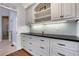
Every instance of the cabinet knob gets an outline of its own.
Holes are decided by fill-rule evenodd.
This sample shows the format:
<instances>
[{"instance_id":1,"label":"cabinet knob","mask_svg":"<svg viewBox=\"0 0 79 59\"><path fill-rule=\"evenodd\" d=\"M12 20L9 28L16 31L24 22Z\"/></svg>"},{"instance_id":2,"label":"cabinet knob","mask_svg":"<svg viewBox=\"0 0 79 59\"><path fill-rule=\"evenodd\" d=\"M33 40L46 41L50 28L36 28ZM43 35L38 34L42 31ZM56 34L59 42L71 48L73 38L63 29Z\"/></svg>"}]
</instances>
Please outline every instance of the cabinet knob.
<instances>
[{"instance_id":1,"label":"cabinet knob","mask_svg":"<svg viewBox=\"0 0 79 59\"><path fill-rule=\"evenodd\" d=\"M58 55L65 56L64 54L58 53L57 52Z\"/></svg>"},{"instance_id":2,"label":"cabinet knob","mask_svg":"<svg viewBox=\"0 0 79 59\"><path fill-rule=\"evenodd\" d=\"M41 40L39 41L43 41L45 40Z\"/></svg>"},{"instance_id":3,"label":"cabinet knob","mask_svg":"<svg viewBox=\"0 0 79 59\"><path fill-rule=\"evenodd\" d=\"M24 39L23 41L25 41Z\"/></svg>"},{"instance_id":4,"label":"cabinet knob","mask_svg":"<svg viewBox=\"0 0 79 59\"><path fill-rule=\"evenodd\" d=\"M42 49L44 49L44 47L39 47Z\"/></svg>"},{"instance_id":5,"label":"cabinet knob","mask_svg":"<svg viewBox=\"0 0 79 59\"><path fill-rule=\"evenodd\" d=\"M65 16L60 16L62 18Z\"/></svg>"},{"instance_id":6,"label":"cabinet knob","mask_svg":"<svg viewBox=\"0 0 79 59\"><path fill-rule=\"evenodd\" d=\"M29 44L33 45L32 44L31 41Z\"/></svg>"},{"instance_id":7,"label":"cabinet knob","mask_svg":"<svg viewBox=\"0 0 79 59\"><path fill-rule=\"evenodd\" d=\"M32 39L31 36L30 39Z\"/></svg>"}]
</instances>

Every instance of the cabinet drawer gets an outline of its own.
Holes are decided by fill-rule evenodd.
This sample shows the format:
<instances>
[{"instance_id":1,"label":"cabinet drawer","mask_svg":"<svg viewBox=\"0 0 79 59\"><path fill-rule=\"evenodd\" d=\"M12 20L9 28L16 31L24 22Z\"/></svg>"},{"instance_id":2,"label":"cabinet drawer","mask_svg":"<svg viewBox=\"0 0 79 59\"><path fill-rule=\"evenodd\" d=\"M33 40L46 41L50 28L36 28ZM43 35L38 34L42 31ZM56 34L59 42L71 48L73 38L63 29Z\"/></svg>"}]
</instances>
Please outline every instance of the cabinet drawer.
<instances>
[{"instance_id":1,"label":"cabinet drawer","mask_svg":"<svg viewBox=\"0 0 79 59\"><path fill-rule=\"evenodd\" d=\"M21 35L21 39L24 39L28 37L25 35Z\"/></svg>"},{"instance_id":2,"label":"cabinet drawer","mask_svg":"<svg viewBox=\"0 0 79 59\"><path fill-rule=\"evenodd\" d=\"M26 45L26 42L22 41L21 44L22 47Z\"/></svg>"},{"instance_id":3,"label":"cabinet drawer","mask_svg":"<svg viewBox=\"0 0 79 59\"><path fill-rule=\"evenodd\" d=\"M79 54L78 52L73 51L61 48L57 48L59 47L55 48L54 48L50 50L50 55L53 56L51 55L56 56L78 56Z\"/></svg>"},{"instance_id":4,"label":"cabinet drawer","mask_svg":"<svg viewBox=\"0 0 79 59\"><path fill-rule=\"evenodd\" d=\"M21 45L26 45L27 41L21 41Z\"/></svg>"},{"instance_id":5,"label":"cabinet drawer","mask_svg":"<svg viewBox=\"0 0 79 59\"><path fill-rule=\"evenodd\" d=\"M37 56L49 56L49 53L45 53L41 51L40 50L37 54L39 55Z\"/></svg>"},{"instance_id":6,"label":"cabinet drawer","mask_svg":"<svg viewBox=\"0 0 79 59\"><path fill-rule=\"evenodd\" d=\"M37 54L39 56L48 56L49 54L49 48L47 47L37 45L34 45L30 46L29 49L31 47L32 51L32 52L35 56Z\"/></svg>"},{"instance_id":7,"label":"cabinet drawer","mask_svg":"<svg viewBox=\"0 0 79 59\"><path fill-rule=\"evenodd\" d=\"M21 39L25 39L28 40L32 39L32 36L28 35L23 35L25 36L21 36Z\"/></svg>"},{"instance_id":8,"label":"cabinet drawer","mask_svg":"<svg viewBox=\"0 0 79 59\"><path fill-rule=\"evenodd\" d=\"M42 44L49 45L49 39L45 38L38 39L41 41L38 41Z\"/></svg>"},{"instance_id":9,"label":"cabinet drawer","mask_svg":"<svg viewBox=\"0 0 79 59\"><path fill-rule=\"evenodd\" d=\"M50 53L46 53L42 52L36 48L27 48L26 50L30 52L32 55L37 56L48 56L49 54Z\"/></svg>"},{"instance_id":10,"label":"cabinet drawer","mask_svg":"<svg viewBox=\"0 0 79 59\"><path fill-rule=\"evenodd\" d=\"M21 35L21 37L26 37L28 35Z\"/></svg>"},{"instance_id":11,"label":"cabinet drawer","mask_svg":"<svg viewBox=\"0 0 79 59\"><path fill-rule=\"evenodd\" d=\"M33 50L34 54L37 54L39 56L49 56L49 52L44 50L43 51L38 48L35 49L34 47Z\"/></svg>"},{"instance_id":12,"label":"cabinet drawer","mask_svg":"<svg viewBox=\"0 0 79 59\"><path fill-rule=\"evenodd\" d=\"M49 47L41 46L39 48L40 51L48 53L49 51Z\"/></svg>"},{"instance_id":13,"label":"cabinet drawer","mask_svg":"<svg viewBox=\"0 0 79 59\"><path fill-rule=\"evenodd\" d=\"M79 51L79 42L74 42L70 41L60 40L56 39L58 40L55 39L51 41L51 47L56 46L60 47L63 48L61 47L68 49L76 51Z\"/></svg>"},{"instance_id":14,"label":"cabinet drawer","mask_svg":"<svg viewBox=\"0 0 79 59\"><path fill-rule=\"evenodd\" d=\"M27 42L29 40L24 39L20 40L23 42Z\"/></svg>"},{"instance_id":15,"label":"cabinet drawer","mask_svg":"<svg viewBox=\"0 0 79 59\"><path fill-rule=\"evenodd\" d=\"M24 45L23 44L23 49L27 50L28 46Z\"/></svg>"}]
</instances>

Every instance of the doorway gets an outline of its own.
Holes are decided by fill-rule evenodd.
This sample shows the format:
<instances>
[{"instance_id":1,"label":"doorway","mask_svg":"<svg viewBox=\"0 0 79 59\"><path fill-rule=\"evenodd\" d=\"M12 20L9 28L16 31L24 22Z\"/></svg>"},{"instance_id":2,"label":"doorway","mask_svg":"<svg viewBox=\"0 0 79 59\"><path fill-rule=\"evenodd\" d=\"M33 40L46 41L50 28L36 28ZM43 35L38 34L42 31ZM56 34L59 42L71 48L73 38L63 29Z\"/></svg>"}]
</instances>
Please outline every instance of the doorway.
<instances>
[{"instance_id":1,"label":"doorway","mask_svg":"<svg viewBox=\"0 0 79 59\"><path fill-rule=\"evenodd\" d=\"M2 39L4 40L8 40L9 39L9 35L8 31L9 27L9 16L2 16Z\"/></svg>"}]
</instances>

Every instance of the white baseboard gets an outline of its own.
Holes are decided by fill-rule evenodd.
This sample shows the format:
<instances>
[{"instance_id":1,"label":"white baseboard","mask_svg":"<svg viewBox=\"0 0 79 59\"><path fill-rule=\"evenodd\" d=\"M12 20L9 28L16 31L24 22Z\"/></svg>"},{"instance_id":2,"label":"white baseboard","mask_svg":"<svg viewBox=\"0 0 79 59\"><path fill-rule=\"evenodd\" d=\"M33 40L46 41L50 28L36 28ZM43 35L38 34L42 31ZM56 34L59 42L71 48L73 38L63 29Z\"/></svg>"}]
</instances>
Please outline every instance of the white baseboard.
<instances>
[{"instance_id":1,"label":"white baseboard","mask_svg":"<svg viewBox=\"0 0 79 59\"><path fill-rule=\"evenodd\" d=\"M18 45L14 42L11 43L16 47L17 50L20 50L22 48L18 46L18 47L16 46Z\"/></svg>"},{"instance_id":2,"label":"white baseboard","mask_svg":"<svg viewBox=\"0 0 79 59\"><path fill-rule=\"evenodd\" d=\"M16 43L14 42L11 43L16 47Z\"/></svg>"}]
</instances>

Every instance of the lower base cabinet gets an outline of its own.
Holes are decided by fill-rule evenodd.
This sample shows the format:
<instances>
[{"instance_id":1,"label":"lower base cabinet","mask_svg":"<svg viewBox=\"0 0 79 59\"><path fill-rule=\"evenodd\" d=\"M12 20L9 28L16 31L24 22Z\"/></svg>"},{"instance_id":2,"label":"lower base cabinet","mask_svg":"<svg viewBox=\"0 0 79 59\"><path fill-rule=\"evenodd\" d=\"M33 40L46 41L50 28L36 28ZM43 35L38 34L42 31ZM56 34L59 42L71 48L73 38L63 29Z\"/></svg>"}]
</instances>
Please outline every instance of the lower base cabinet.
<instances>
[{"instance_id":1,"label":"lower base cabinet","mask_svg":"<svg viewBox=\"0 0 79 59\"><path fill-rule=\"evenodd\" d=\"M35 55L35 56L49 56L49 40L47 38L43 38L43 37L31 36L29 37L29 35L26 35L26 39L23 39L25 37L23 36L23 38L22 38L22 46L24 50L28 51L29 53L31 53L32 55ZM28 38L29 37L29 38Z\"/></svg>"},{"instance_id":2,"label":"lower base cabinet","mask_svg":"<svg viewBox=\"0 0 79 59\"><path fill-rule=\"evenodd\" d=\"M22 35L21 40L22 38L22 43L21 44L23 49L30 53L31 54L35 56L79 56L79 42L75 42L63 40L50 38L40 37L29 35Z\"/></svg>"},{"instance_id":3,"label":"lower base cabinet","mask_svg":"<svg viewBox=\"0 0 79 59\"><path fill-rule=\"evenodd\" d=\"M67 41L65 40L53 39L51 40L50 41L50 55L53 56L78 56L79 54L79 42Z\"/></svg>"},{"instance_id":4,"label":"lower base cabinet","mask_svg":"<svg viewBox=\"0 0 79 59\"><path fill-rule=\"evenodd\" d=\"M61 48L57 48L59 47L55 48L52 48L50 54L52 56L78 56L79 54L77 52L65 49Z\"/></svg>"}]
</instances>

